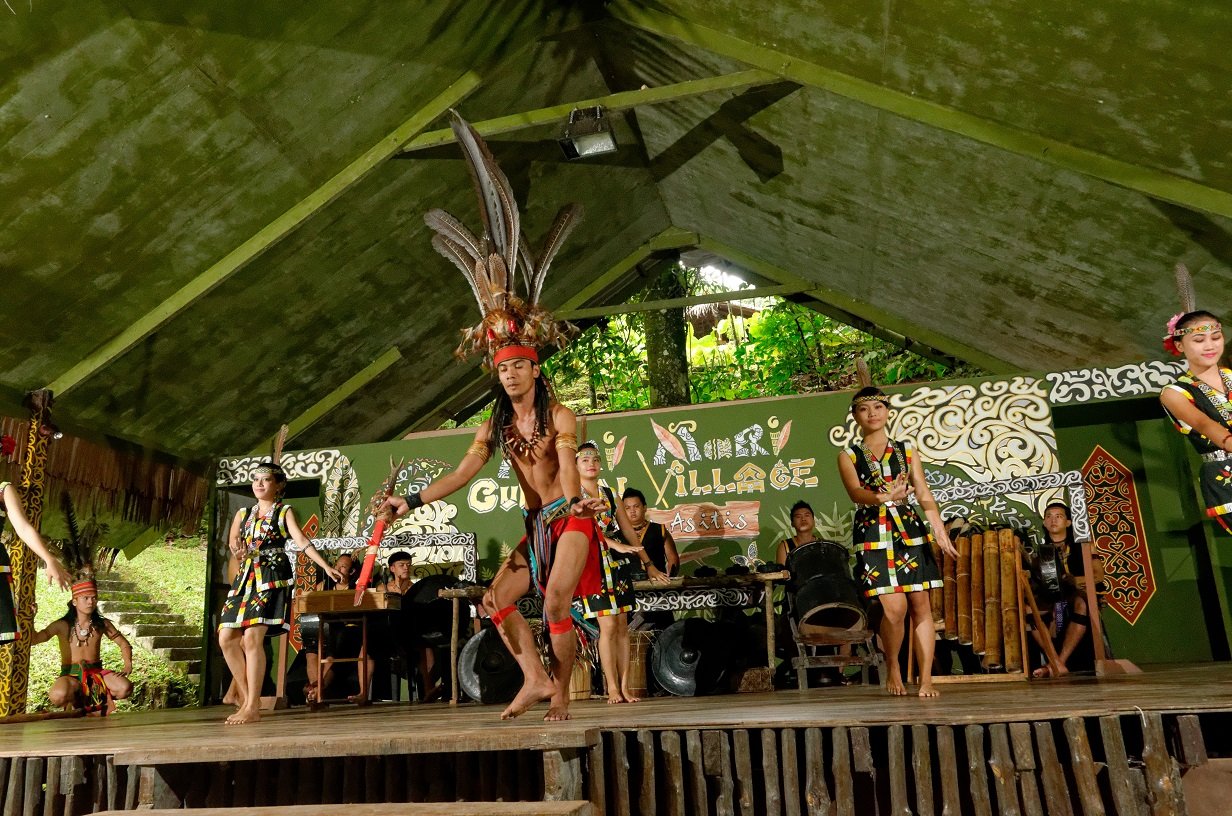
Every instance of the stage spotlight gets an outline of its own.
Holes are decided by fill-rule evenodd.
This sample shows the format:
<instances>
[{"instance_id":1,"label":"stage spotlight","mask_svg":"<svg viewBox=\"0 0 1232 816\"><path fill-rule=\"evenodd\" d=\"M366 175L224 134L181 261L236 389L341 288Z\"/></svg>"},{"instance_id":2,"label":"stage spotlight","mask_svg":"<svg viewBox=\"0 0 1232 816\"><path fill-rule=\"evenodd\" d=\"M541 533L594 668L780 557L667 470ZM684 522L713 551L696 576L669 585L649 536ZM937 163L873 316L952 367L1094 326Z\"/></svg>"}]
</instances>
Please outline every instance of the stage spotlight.
<instances>
[{"instance_id":1,"label":"stage spotlight","mask_svg":"<svg viewBox=\"0 0 1232 816\"><path fill-rule=\"evenodd\" d=\"M610 122L601 106L575 109L571 112L567 123L558 141L566 158L570 160L607 154L617 151L617 146Z\"/></svg>"}]
</instances>

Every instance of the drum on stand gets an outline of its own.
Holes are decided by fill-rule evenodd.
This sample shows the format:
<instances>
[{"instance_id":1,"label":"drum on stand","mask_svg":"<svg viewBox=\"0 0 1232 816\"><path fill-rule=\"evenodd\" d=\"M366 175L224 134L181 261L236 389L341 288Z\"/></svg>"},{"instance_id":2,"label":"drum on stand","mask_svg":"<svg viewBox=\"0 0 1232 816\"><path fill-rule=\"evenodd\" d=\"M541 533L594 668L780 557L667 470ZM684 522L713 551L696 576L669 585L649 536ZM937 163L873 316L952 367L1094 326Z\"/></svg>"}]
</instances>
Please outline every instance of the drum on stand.
<instances>
[{"instance_id":1,"label":"drum on stand","mask_svg":"<svg viewBox=\"0 0 1232 816\"><path fill-rule=\"evenodd\" d=\"M296 620L300 630L301 650L315 653L320 635L321 625L319 614L313 613L301 613Z\"/></svg>"},{"instance_id":2,"label":"drum on stand","mask_svg":"<svg viewBox=\"0 0 1232 816\"><path fill-rule=\"evenodd\" d=\"M513 656L509 652L495 628L485 626L478 635L471 637L462 649L458 663L458 678L461 689L470 699L483 704L505 703L512 700L523 683L523 673Z\"/></svg>"},{"instance_id":3,"label":"drum on stand","mask_svg":"<svg viewBox=\"0 0 1232 816\"><path fill-rule=\"evenodd\" d=\"M792 599L792 611L801 635L832 635L837 633L863 631L867 626L867 619L859 589L852 577L847 549L837 543L823 540L801 545L789 554L787 566L792 576L789 588Z\"/></svg>"}]
</instances>

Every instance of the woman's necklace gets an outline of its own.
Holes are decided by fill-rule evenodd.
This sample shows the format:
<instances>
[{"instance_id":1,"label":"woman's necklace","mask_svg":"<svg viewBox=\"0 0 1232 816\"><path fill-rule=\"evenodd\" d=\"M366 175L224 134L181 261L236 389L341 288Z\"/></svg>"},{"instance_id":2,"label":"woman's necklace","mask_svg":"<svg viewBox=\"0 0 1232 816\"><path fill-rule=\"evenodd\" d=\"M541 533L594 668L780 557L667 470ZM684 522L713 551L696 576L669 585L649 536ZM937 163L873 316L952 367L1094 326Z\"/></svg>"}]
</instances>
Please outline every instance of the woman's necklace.
<instances>
[{"instance_id":1,"label":"woman's necklace","mask_svg":"<svg viewBox=\"0 0 1232 816\"><path fill-rule=\"evenodd\" d=\"M84 631L77 622L73 626L74 633L78 646L86 646L94 630L93 621L88 621Z\"/></svg>"}]
</instances>

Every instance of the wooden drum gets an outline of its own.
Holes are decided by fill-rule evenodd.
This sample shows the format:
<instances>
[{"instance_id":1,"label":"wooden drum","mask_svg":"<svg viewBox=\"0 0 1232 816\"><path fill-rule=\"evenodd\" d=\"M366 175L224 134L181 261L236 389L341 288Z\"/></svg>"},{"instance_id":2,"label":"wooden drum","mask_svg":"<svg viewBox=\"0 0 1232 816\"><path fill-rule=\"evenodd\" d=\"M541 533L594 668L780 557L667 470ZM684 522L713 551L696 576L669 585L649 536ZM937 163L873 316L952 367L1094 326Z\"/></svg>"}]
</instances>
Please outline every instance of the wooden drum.
<instances>
[{"instance_id":1,"label":"wooden drum","mask_svg":"<svg viewBox=\"0 0 1232 816\"><path fill-rule=\"evenodd\" d=\"M647 673L649 652L654 633L650 631L631 630L629 633L630 643L629 694L644 699L648 694Z\"/></svg>"}]
</instances>

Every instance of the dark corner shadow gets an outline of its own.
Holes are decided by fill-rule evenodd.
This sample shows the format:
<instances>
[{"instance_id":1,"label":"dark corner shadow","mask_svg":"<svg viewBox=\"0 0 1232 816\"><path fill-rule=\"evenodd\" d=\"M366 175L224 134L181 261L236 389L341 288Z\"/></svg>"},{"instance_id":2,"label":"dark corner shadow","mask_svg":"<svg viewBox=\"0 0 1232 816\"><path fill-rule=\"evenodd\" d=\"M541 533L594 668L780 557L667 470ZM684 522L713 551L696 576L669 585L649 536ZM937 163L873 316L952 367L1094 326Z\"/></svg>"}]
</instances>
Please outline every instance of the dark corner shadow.
<instances>
[{"instance_id":1,"label":"dark corner shadow","mask_svg":"<svg viewBox=\"0 0 1232 816\"><path fill-rule=\"evenodd\" d=\"M784 81L747 90L723 103L713 114L693 127L652 161L651 168L656 182L667 178L709 146L721 138L727 138L736 148L741 158L763 183L772 179L783 171L783 156L781 148L745 124L748 119L785 98L801 86L793 82Z\"/></svg>"}]
</instances>

